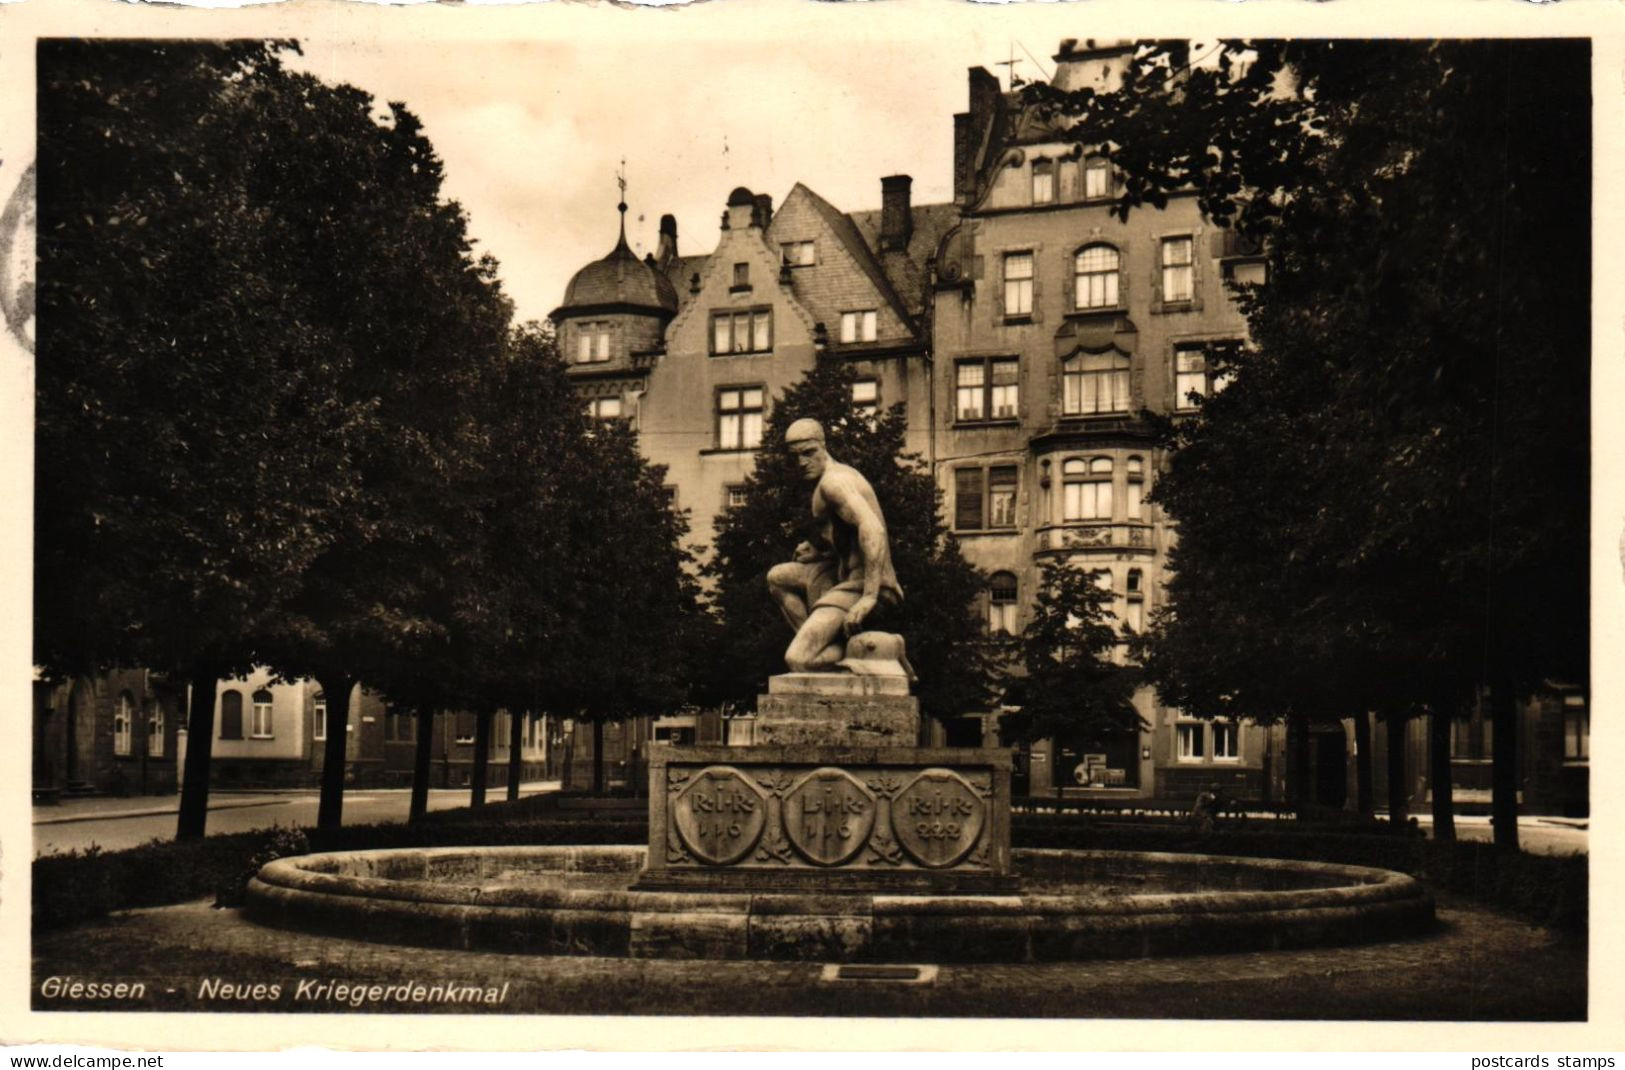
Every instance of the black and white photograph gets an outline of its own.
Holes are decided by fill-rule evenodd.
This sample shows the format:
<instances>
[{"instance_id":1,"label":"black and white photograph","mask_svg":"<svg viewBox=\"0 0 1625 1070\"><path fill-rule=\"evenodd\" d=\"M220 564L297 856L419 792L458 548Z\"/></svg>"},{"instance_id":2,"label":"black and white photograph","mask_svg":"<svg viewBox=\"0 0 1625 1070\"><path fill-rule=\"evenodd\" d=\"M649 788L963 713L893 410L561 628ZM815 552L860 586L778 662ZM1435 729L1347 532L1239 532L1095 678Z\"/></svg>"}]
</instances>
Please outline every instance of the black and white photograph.
<instances>
[{"instance_id":1,"label":"black and white photograph","mask_svg":"<svg viewBox=\"0 0 1625 1070\"><path fill-rule=\"evenodd\" d=\"M1617 432L1597 399L1618 386L1620 201L1609 185L1625 80L1625 35L1593 5L1445 4L1506 21L1384 19L1377 5L1172 4L1163 16L1089 4L819 3L386 7L335 2L196 11L94 2L0 10L7 134L0 144L0 287L13 499L6 671L30 692L29 769L15 750L5 829L5 906L17 980L6 1037L148 1044L265 1051L308 1036L337 1047L669 1047L691 1018L727 1047L851 1047L865 1021L918 1047L1483 1048L1486 1023L1538 1024L1545 1052L1611 1049L1607 932L1592 932L1593 866L1615 789L1590 777L1593 698L1610 694L1622 576Z\"/></svg>"}]
</instances>

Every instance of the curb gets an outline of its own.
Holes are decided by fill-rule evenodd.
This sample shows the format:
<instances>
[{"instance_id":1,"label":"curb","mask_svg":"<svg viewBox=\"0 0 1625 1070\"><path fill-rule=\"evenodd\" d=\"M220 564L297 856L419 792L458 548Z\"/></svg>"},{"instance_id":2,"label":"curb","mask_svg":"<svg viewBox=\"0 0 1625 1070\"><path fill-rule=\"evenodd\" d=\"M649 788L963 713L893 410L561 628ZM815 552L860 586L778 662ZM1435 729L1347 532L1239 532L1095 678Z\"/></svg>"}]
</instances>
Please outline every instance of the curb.
<instances>
[{"instance_id":1,"label":"curb","mask_svg":"<svg viewBox=\"0 0 1625 1070\"><path fill-rule=\"evenodd\" d=\"M34 826L154 816L174 815L178 813L178 806L81 814L36 818L31 822ZM228 802L217 805L212 804L208 807L209 811L281 805L287 801L282 798L235 802Z\"/></svg>"}]
</instances>

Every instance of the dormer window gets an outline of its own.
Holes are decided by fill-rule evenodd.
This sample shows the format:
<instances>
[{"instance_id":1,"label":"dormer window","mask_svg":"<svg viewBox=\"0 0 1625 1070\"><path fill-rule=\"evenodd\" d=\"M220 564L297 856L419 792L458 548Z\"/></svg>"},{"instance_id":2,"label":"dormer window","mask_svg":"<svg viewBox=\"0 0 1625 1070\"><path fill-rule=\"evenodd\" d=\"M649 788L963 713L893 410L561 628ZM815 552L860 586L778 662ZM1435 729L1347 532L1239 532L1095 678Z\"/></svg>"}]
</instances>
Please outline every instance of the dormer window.
<instances>
[{"instance_id":1,"label":"dormer window","mask_svg":"<svg viewBox=\"0 0 1625 1070\"><path fill-rule=\"evenodd\" d=\"M781 243L781 248L783 263L792 267L812 266L816 263L815 248L815 242L811 240L801 240Z\"/></svg>"},{"instance_id":2,"label":"dormer window","mask_svg":"<svg viewBox=\"0 0 1625 1070\"><path fill-rule=\"evenodd\" d=\"M1104 157L1095 156L1087 159L1083 166L1083 195L1086 200L1103 199L1112 196L1112 180L1110 164Z\"/></svg>"},{"instance_id":3,"label":"dormer window","mask_svg":"<svg viewBox=\"0 0 1625 1070\"><path fill-rule=\"evenodd\" d=\"M877 310L843 311L841 318L840 341L844 343L865 342L875 341L877 337Z\"/></svg>"},{"instance_id":4,"label":"dormer window","mask_svg":"<svg viewBox=\"0 0 1625 1070\"><path fill-rule=\"evenodd\" d=\"M1055 165L1052 160L1038 159L1032 163L1032 204L1037 205L1049 204L1055 202Z\"/></svg>"}]
</instances>

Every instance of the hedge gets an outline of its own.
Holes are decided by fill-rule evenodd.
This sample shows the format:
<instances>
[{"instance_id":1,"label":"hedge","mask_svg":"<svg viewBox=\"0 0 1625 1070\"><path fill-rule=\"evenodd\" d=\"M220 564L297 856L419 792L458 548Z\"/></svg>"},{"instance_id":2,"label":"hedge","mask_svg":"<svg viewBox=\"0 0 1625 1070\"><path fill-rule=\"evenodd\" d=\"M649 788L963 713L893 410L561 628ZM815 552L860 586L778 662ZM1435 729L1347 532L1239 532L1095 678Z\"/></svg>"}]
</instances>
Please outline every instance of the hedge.
<instances>
[{"instance_id":1,"label":"hedge","mask_svg":"<svg viewBox=\"0 0 1625 1070\"><path fill-rule=\"evenodd\" d=\"M1374 833L1364 822L1345 826L1290 822L1227 822L1205 834L1186 823L1058 814L1015 814L1012 819L1012 846L1218 854L1334 862L1397 870L1541 925L1573 933L1586 930L1588 905L1588 856L1549 856L1500 851L1486 843L1440 843L1411 836ZM256 868L256 856L291 850L290 830L261 830L181 842L160 840L118 853L94 849L40 857L33 866L33 924L38 931L102 916L112 910L173 904L217 894L226 902ZM465 809L433 813L419 823L351 826L332 831L302 830L311 852L424 846L638 845L647 843L647 822L639 811L578 815L558 810L540 796L513 803L496 802L479 811Z\"/></svg>"}]
</instances>

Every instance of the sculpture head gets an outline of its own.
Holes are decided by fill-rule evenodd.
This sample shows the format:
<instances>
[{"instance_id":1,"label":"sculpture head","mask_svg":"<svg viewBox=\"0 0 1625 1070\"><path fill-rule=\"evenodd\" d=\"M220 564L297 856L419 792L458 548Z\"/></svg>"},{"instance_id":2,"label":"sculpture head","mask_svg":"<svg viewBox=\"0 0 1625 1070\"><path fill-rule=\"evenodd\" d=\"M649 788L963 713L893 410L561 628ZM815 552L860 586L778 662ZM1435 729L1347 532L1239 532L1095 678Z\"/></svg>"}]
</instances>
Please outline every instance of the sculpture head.
<instances>
[{"instance_id":1,"label":"sculpture head","mask_svg":"<svg viewBox=\"0 0 1625 1070\"><path fill-rule=\"evenodd\" d=\"M811 483L821 478L829 459L825 446L825 438L823 428L816 420L804 418L793 422L785 432L785 447L793 454L804 477Z\"/></svg>"}]
</instances>

